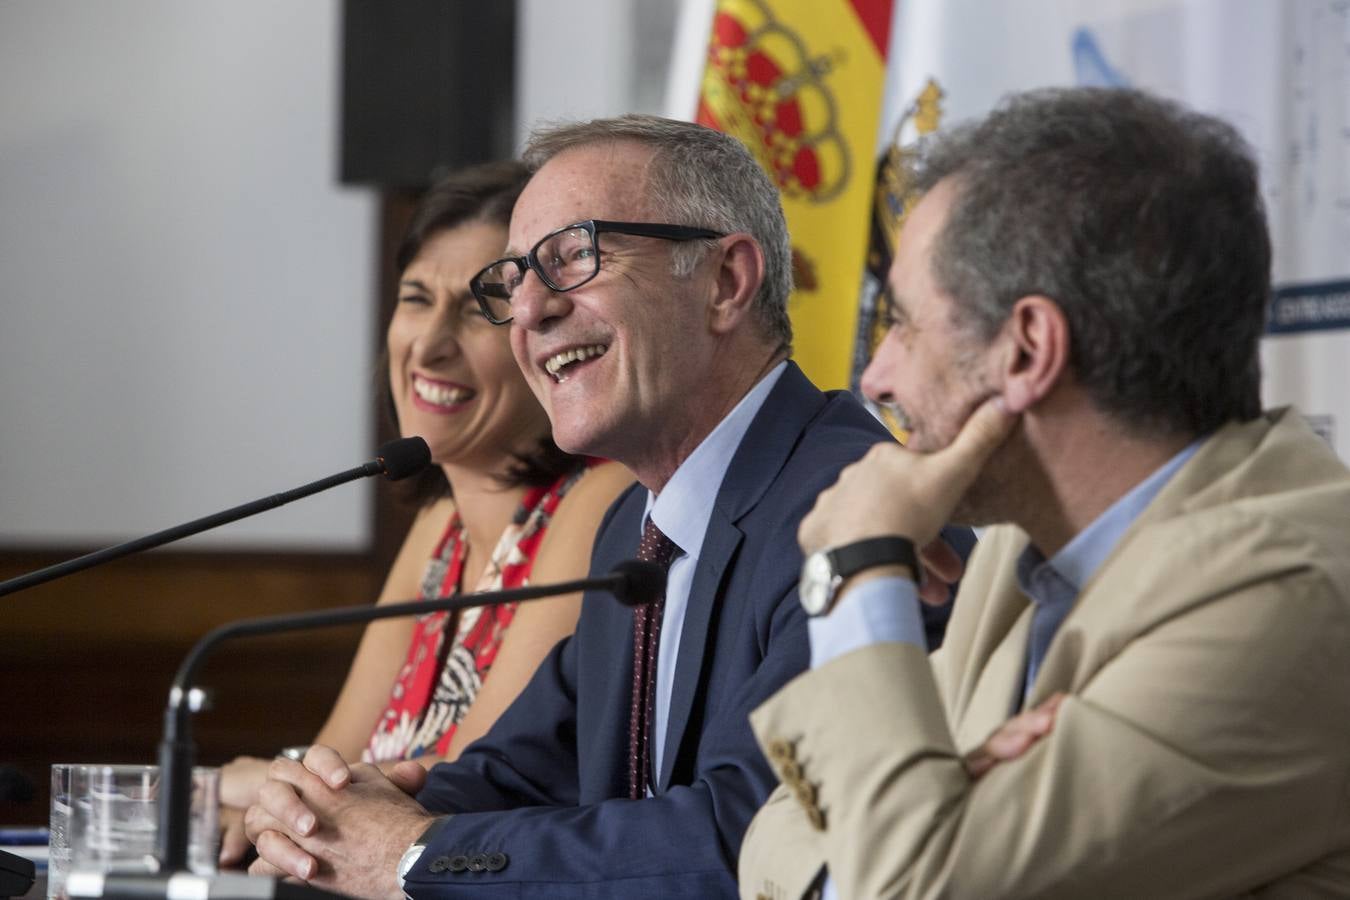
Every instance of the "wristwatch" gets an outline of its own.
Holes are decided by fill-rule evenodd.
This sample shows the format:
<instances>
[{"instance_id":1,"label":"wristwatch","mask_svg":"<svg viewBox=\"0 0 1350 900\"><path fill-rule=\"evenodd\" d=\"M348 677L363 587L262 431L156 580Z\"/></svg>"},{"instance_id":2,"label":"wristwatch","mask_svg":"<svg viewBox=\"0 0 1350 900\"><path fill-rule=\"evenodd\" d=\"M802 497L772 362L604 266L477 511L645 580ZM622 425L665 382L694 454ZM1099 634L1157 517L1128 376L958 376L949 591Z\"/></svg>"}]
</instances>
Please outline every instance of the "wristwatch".
<instances>
[{"instance_id":1,"label":"wristwatch","mask_svg":"<svg viewBox=\"0 0 1350 900\"><path fill-rule=\"evenodd\" d=\"M899 564L908 566L916 579L920 577L921 572L913 542L906 538L897 536L887 536L866 539L812 553L804 560L799 585L799 600L809 616L819 616L828 612L832 606L838 589L845 579L864 570L882 565Z\"/></svg>"},{"instance_id":2,"label":"wristwatch","mask_svg":"<svg viewBox=\"0 0 1350 900\"><path fill-rule=\"evenodd\" d=\"M446 824L452 816L447 815L436 818L408 848L401 857L396 868L396 875L400 889L405 891L406 897L405 882L408 874L418 861L429 843Z\"/></svg>"}]
</instances>

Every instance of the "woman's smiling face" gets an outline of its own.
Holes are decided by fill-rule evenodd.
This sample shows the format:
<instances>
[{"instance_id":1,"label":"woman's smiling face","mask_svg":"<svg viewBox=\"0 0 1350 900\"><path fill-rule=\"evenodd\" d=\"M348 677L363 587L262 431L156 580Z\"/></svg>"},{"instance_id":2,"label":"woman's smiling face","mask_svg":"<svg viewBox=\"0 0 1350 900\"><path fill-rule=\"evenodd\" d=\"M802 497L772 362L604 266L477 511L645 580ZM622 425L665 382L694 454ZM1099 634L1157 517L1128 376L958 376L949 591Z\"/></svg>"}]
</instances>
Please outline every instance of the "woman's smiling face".
<instances>
[{"instance_id":1,"label":"woman's smiling face","mask_svg":"<svg viewBox=\"0 0 1350 900\"><path fill-rule=\"evenodd\" d=\"M507 235L505 227L480 221L471 221L430 234L400 277L398 301L387 332L390 386L402 435L424 437L436 463L500 473L512 463L511 454L532 451L549 429L547 418L524 379L511 352L507 328L492 325L482 315L468 287L470 277L501 254Z\"/></svg>"}]
</instances>

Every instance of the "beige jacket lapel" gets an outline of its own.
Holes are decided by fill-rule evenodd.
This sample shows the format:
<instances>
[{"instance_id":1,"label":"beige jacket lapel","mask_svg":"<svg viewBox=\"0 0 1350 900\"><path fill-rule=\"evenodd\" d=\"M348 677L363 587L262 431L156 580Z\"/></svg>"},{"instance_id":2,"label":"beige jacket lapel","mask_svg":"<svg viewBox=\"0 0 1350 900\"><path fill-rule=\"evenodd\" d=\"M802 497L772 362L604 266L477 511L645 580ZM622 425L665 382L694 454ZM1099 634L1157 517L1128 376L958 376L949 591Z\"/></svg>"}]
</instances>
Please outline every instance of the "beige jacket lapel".
<instances>
[{"instance_id":1,"label":"beige jacket lapel","mask_svg":"<svg viewBox=\"0 0 1350 900\"><path fill-rule=\"evenodd\" d=\"M1029 540L1019 529L1005 527L989 530L981 537L962 582L962 602L981 605L979 615L955 615L943 646L932 659L957 747L964 752L979 744L1008 717L1022 683L1027 637L1032 610L1030 601L1004 573L1006 566L1013 565ZM953 664L956 660L962 661L958 670Z\"/></svg>"},{"instance_id":2,"label":"beige jacket lapel","mask_svg":"<svg viewBox=\"0 0 1350 900\"><path fill-rule=\"evenodd\" d=\"M1051 644L1027 700L1027 707L1038 705L1058 691L1079 693L1100 668L1120 653L1129 642L1191 605L1229 587L1225 573L1239 580L1252 562L1249 547L1230 543L1216 545L1200 565L1191 570L1193 583L1179 582L1176 567L1157 564L1173 555L1176 547L1191 544L1198 526L1195 518L1180 518L1208 507L1231 503L1236 496L1252 491L1253 485L1243 467L1270 433L1270 421L1262 420L1244 425L1228 425L1220 440L1208 440L1177 473L1126 531L1092 579L1085 584ZM1154 573L1169 572L1169 581L1160 581Z\"/></svg>"}]
</instances>

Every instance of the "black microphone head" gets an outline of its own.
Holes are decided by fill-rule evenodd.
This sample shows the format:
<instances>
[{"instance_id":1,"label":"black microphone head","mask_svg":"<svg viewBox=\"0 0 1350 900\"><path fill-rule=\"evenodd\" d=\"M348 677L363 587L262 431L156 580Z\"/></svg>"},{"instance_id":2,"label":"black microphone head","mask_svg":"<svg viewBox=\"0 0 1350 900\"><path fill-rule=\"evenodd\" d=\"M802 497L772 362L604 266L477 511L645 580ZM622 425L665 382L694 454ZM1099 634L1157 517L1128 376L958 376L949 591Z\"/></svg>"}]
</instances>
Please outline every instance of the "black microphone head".
<instances>
[{"instance_id":1,"label":"black microphone head","mask_svg":"<svg viewBox=\"0 0 1350 900\"><path fill-rule=\"evenodd\" d=\"M611 570L611 574L623 579L609 590L619 602L626 606L639 606L654 602L663 594L666 581L666 569L652 562L633 559L619 562Z\"/></svg>"},{"instance_id":2,"label":"black microphone head","mask_svg":"<svg viewBox=\"0 0 1350 900\"><path fill-rule=\"evenodd\" d=\"M398 439L385 444L378 449L377 460L382 466L386 478L392 481L401 480L418 473L431 463L430 450L424 439L419 436Z\"/></svg>"}]
</instances>

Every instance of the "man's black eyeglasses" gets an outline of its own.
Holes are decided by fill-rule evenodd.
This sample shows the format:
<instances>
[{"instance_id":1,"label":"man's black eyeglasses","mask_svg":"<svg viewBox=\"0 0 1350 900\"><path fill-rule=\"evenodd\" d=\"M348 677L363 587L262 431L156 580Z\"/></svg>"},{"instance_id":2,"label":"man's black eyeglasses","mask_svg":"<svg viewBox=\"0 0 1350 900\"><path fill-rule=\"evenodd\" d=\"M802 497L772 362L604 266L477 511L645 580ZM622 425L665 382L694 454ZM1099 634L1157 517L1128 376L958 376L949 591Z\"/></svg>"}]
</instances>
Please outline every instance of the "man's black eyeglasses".
<instances>
[{"instance_id":1,"label":"man's black eyeglasses","mask_svg":"<svg viewBox=\"0 0 1350 900\"><path fill-rule=\"evenodd\" d=\"M533 270L550 289L556 292L570 291L592 280L600 271L597 235L607 232L677 241L721 238L723 233L703 228L664 224L587 220L563 227L545 236L524 256L502 258L488 265L470 280L470 287L488 321L499 325L511 322L511 301L528 270Z\"/></svg>"}]
</instances>

